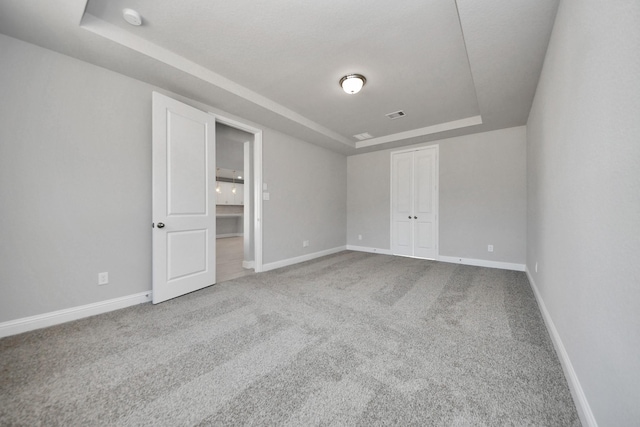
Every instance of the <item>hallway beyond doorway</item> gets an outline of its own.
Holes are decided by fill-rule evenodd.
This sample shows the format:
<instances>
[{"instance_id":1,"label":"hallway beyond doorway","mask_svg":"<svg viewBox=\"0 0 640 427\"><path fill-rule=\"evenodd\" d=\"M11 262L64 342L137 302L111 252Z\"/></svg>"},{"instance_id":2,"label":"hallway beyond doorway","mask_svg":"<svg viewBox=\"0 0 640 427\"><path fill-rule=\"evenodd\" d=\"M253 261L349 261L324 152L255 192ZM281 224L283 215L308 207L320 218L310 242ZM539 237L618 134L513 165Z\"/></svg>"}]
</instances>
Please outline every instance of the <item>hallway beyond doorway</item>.
<instances>
[{"instance_id":1,"label":"hallway beyond doorway","mask_svg":"<svg viewBox=\"0 0 640 427\"><path fill-rule=\"evenodd\" d=\"M244 253L243 252L243 236L237 237L216 238L216 283L219 283L236 278L254 274L254 269L244 269L242 265Z\"/></svg>"}]
</instances>

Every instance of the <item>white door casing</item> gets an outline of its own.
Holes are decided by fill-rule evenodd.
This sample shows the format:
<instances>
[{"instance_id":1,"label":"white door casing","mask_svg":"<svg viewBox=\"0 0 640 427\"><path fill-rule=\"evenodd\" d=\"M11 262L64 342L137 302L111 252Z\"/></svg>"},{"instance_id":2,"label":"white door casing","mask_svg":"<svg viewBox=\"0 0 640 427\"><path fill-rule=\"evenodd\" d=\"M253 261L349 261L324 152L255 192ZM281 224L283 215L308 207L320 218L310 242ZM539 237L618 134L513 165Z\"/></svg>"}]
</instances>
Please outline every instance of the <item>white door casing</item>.
<instances>
[{"instance_id":1,"label":"white door casing","mask_svg":"<svg viewBox=\"0 0 640 427\"><path fill-rule=\"evenodd\" d=\"M215 145L215 117L155 92L152 96L153 100L152 142L152 220L154 224L152 241L153 299L154 304L215 284L216 246Z\"/></svg>"},{"instance_id":2,"label":"white door casing","mask_svg":"<svg viewBox=\"0 0 640 427\"><path fill-rule=\"evenodd\" d=\"M438 251L438 145L418 149L408 150L392 153L391 160L391 249L393 254L422 258L437 259Z\"/></svg>"}]
</instances>

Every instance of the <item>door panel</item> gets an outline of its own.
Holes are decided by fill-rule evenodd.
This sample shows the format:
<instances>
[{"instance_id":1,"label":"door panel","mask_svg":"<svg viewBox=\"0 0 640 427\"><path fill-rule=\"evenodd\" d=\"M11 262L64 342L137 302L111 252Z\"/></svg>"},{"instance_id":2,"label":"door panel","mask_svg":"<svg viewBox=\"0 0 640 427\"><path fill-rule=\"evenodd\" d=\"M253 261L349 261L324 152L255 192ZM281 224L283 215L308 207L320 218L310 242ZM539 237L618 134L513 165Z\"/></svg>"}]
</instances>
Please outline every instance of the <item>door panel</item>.
<instances>
[{"instance_id":1,"label":"door panel","mask_svg":"<svg viewBox=\"0 0 640 427\"><path fill-rule=\"evenodd\" d=\"M434 235L433 231L434 227L433 223L424 221L422 222L417 222L415 225L416 230L415 235L415 253L414 253L416 257L427 257L428 253L434 249Z\"/></svg>"},{"instance_id":2,"label":"door panel","mask_svg":"<svg viewBox=\"0 0 640 427\"><path fill-rule=\"evenodd\" d=\"M396 211L399 215L410 214L412 211L412 180L413 166L411 163L411 157L405 156L399 156L396 163L396 184L394 189L396 197Z\"/></svg>"},{"instance_id":3,"label":"door panel","mask_svg":"<svg viewBox=\"0 0 640 427\"><path fill-rule=\"evenodd\" d=\"M415 166L414 182L415 188L415 212L414 210L416 241L414 251L414 256L422 258L427 258L434 259L437 257L435 240L436 236L436 214L435 210L436 200L436 194L435 183L437 178L436 173L436 153L435 149L425 149L414 152Z\"/></svg>"},{"instance_id":4,"label":"door panel","mask_svg":"<svg viewBox=\"0 0 640 427\"><path fill-rule=\"evenodd\" d=\"M153 294L153 304L188 293L215 283L215 117L155 92L153 96L152 175L152 215L154 226L152 234Z\"/></svg>"},{"instance_id":5,"label":"door panel","mask_svg":"<svg viewBox=\"0 0 640 427\"><path fill-rule=\"evenodd\" d=\"M397 245L406 249L409 250L413 243L413 236L412 229L410 221L404 221L398 222L397 235Z\"/></svg>"},{"instance_id":6,"label":"door panel","mask_svg":"<svg viewBox=\"0 0 640 427\"><path fill-rule=\"evenodd\" d=\"M424 214L429 215L433 213L433 172L434 166L432 153L419 151L415 153L415 191L414 195L416 203L415 206L415 210L416 214Z\"/></svg>"},{"instance_id":7,"label":"door panel","mask_svg":"<svg viewBox=\"0 0 640 427\"><path fill-rule=\"evenodd\" d=\"M207 250L207 229L195 230L173 232L167 233L168 242L167 246L169 250L167 264L168 269L167 276L169 281L200 273L206 271L209 266L209 262Z\"/></svg>"},{"instance_id":8,"label":"door panel","mask_svg":"<svg viewBox=\"0 0 640 427\"><path fill-rule=\"evenodd\" d=\"M207 190L207 155L206 123L202 123L183 116L173 111L167 110L168 187L168 214L173 215L206 214Z\"/></svg>"},{"instance_id":9,"label":"door panel","mask_svg":"<svg viewBox=\"0 0 640 427\"><path fill-rule=\"evenodd\" d=\"M411 256L413 253L413 242L412 219L411 217L413 200L412 193L412 186L413 164L412 153L392 154L392 215L391 250L394 254Z\"/></svg>"}]
</instances>

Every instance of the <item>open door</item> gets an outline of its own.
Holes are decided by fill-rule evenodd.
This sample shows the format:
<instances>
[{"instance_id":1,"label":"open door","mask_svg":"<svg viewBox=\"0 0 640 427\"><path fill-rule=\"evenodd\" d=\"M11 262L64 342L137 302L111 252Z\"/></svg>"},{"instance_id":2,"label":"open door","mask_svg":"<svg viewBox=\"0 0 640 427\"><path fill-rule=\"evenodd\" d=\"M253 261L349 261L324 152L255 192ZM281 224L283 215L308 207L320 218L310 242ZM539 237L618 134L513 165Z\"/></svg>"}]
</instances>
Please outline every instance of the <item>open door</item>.
<instances>
[{"instance_id":1,"label":"open door","mask_svg":"<svg viewBox=\"0 0 640 427\"><path fill-rule=\"evenodd\" d=\"M152 242L153 300L154 304L215 284L216 253L215 150L215 117L155 92L152 97L153 114L152 127L152 208L153 233Z\"/></svg>"}]
</instances>

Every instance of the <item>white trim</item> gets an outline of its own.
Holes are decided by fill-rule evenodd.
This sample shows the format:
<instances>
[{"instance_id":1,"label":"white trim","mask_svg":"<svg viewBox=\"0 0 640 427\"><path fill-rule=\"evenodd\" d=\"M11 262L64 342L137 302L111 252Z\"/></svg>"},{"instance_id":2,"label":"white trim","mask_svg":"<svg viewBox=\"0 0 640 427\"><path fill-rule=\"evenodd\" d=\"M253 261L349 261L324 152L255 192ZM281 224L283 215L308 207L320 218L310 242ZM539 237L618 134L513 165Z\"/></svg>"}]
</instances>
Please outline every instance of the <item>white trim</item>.
<instances>
[{"instance_id":1,"label":"white trim","mask_svg":"<svg viewBox=\"0 0 640 427\"><path fill-rule=\"evenodd\" d=\"M557 354L559 358L580 418L582 425L589 427L597 427L597 423L576 373L560 336L548 311L530 271L527 266L525 270L544 320L545 324L550 335Z\"/></svg>"},{"instance_id":2,"label":"white trim","mask_svg":"<svg viewBox=\"0 0 640 427\"><path fill-rule=\"evenodd\" d=\"M259 272L263 271L263 252L262 242L263 238L262 215L263 210L262 189L262 147L263 143L262 134L262 130L251 126L236 120L230 119L213 112L208 112L215 117L216 121L231 127L245 131L254 135L253 148L253 154L254 166L253 171L254 195L254 260L255 272Z\"/></svg>"},{"instance_id":3,"label":"white trim","mask_svg":"<svg viewBox=\"0 0 640 427\"><path fill-rule=\"evenodd\" d=\"M238 237L242 237L243 235L243 233L228 233L224 234L220 234L216 235L217 240L219 238Z\"/></svg>"},{"instance_id":4,"label":"white trim","mask_svg":"<svg viewBox=\"0 0 640 427\"><path fill-rule=\"evenodd\" d=\"M250 250L253 240L253 234L251 217L252 199L252 191L255 192L252 181L253 173L251 166L251 155L252 151L251 146L252 141L247 141L243 143L243 168L244 180L250 184L244 186L243 197L243 250L243 257L251 258Z\"/></svg>"},{"instance_id":5,"label":"white trim","mask_svg":"<svg viewBox=\"0 0 640 427\"><path fill-rule=\"evenodd\" d=\"M439 255L436 260L449 263L454 263L468 265L502 269L507 270L521 271L525 271L525 264L512 263L496 261L476 259L457 257Z\"/></svg>"},{"instance_id":6,"label":"white trim","mask_svg":"<svg viewBox=\"0 0 640 427\"><path fill-rule=\"evenodd\" d=\"M262 152L263 143L262 138L262 131L254 135L254 184L254 193L253 191L255 209L254 216L254 252L255 272L263 272L263 227L262 223L263 207L263 199L262 195L263 181Z\"/></svg>"},{"instance_id":7,"label":"white trim","mask_svg":"<svg viewBox=\"0 0 640 427\"><path fill-rule=\"evenodd\" d=\"M363 252L371 253L375 253L387 255L392 255L391 251L389 249L385 249L369 247L356 246L352 245L347 245L346 248L348 250Z\"/></svg>"},{"instance_id":8,"label":"white trim","mask_svg":"<svg viewBox=\"0 0 640 427\"><path fill-rule=\"evenodd\" d=\"M423 136L446 131L482 124L482 119L480 115L470 117L458 120L447 122L425 127L402 132L363 141L357 141L355 144L356 149L377 145L400 140Z\"/></svg>"},{"instance_id":9,"label":"white trim","mask_svg":"<svg viewBox=\"0 0 640 427\"><path fill-rule=\"evenodd\" d=\"M249 261L243 260L242 263L242 267L245 269L254 269L254 261Z\"/></svg>"},{"instance_id":10,"label":"white trim","mask_svg":"<svg viewBox=\"0 0 640 427\"><path fill-rule=\"evenodd\" d=\"M340 252L346 250L346 246L340 246L334 248L321 251L287 259L265 264L263 264L263 271L268 271L306 261Z\"/></svg>"},{"instance_id":11,"label":"white trim","mask_svg":"<svg viewBox=\"0 0 640 427\"><path fill-rule=\"evenodd\" d=\"M145 292L89 304L56 311L0 323L0 338L51 326L79 319L104 313L151 301L152 291L150 290Z\"/></svg>"}]
</instances>

